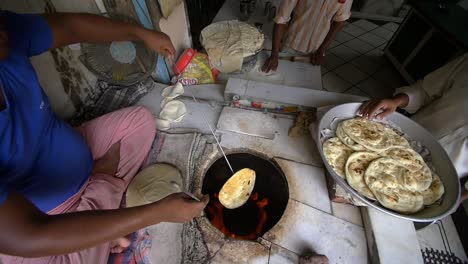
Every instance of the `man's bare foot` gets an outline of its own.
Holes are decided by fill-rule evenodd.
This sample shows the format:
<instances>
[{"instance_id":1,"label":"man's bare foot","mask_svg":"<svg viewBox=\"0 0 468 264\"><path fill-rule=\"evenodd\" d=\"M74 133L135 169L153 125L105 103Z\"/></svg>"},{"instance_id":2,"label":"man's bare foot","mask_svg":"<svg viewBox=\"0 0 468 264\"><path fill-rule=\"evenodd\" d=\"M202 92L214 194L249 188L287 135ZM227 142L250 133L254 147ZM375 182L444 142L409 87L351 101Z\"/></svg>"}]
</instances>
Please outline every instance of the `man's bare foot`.
<instances>
[{"instance_id":1,"label":"man's bare foot","mask_svg":"<svg viewBox=\"0 0 468 264\"><path fill-rule=\"evenodd\" d=\"M117 239L116 239L111 242L111 246L110 251L112 253L121 253L127 249L130 245L130 240L124 237L122 237Z\"/></svg>"}]
</instances>

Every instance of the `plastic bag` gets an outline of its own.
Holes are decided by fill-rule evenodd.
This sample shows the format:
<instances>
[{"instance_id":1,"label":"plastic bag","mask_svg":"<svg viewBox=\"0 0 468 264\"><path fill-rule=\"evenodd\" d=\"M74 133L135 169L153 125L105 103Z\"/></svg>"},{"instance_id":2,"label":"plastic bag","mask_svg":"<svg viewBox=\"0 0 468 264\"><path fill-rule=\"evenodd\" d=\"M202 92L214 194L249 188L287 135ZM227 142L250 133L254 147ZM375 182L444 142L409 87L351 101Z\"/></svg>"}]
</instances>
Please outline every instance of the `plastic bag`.
<instances>
[{"instance_id":1,"label":"plastic bag","mask_svg":"<svg viewBox=\"0 0 468 264\"><path fill-rule=\"evenodd\" d=\"M216 77L211 68L207 55L202 53L196 53L193 57L190 62L185 69L180 75L176 76L174 83L179 82L184 85L210 84L215 83Z\"/></svg>"}]
</instances>

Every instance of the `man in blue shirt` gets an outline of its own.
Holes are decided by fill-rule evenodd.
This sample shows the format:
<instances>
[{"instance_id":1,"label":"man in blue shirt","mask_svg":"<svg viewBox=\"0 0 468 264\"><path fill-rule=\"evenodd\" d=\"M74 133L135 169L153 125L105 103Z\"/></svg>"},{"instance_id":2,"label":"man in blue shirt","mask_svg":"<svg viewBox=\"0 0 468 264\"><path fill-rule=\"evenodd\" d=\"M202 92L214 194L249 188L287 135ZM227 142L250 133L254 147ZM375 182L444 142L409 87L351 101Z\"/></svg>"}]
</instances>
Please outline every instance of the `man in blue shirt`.
<instances>
[{"instance_id":1,"label":"man in blue shirt","mask_svg":"<svg viewBox=\"0 0 468 264\"><path fill-rule=\"evenodd\" d=\"M140 228L162 222L186 222L199 215L208 201L197 202L180 193L171 195L155 203L139 207L118 209L122 195L128 184L142 164L149 151L154 138L155 126L153 117L146 109L139 107L123 109L88 122L75 129L71 127L52 112L46 95L41 88L29 58L51 49L79 42L103 42L127 40L142 41L150 48L165 56L172 56L175 52L170 39L163 33L93 15L77 14L21 15L5 11L1 14L0 31L0 253L19 257L0 257L4 263L20 262L25 263L106 263L110 248L109 241L116 240L126 244L122 237Z\"/></svg>"}]
</instances>

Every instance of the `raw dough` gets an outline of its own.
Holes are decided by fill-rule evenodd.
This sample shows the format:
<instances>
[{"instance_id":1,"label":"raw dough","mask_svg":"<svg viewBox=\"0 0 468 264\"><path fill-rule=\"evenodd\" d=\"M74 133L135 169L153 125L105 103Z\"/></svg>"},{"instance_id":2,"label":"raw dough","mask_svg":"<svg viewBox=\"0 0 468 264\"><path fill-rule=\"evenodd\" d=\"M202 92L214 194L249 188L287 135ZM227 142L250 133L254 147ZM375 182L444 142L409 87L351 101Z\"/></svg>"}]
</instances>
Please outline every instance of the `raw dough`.
<instances>
[{"instance_id":1,"label":"raw dough","mask_svg":"<svg viewBox=\"0 0 468 264\"><path fill-rule=\"evenodd\" d=\"M163 89L161 96L162 94L163 99L161 103L161 108L165 108L163 107L170 101L174 99L183 94L184 94L184 88L182 84L178 82L178 83L172 86L169 86Z\"/></svg>"},{"instance_id":2,"label":"raw dough","mask_svg":"<svg viewBox=\"0 0 468 264\"><path fill-rule=\"evenodd\" d=\"M148 167L139 172L130 183L126 193L126 203L128 207L138 206L155 202L175 192L180 192L169 182L173 181L182 186L182 179L179 170L173 166L168 164L160 163Z\"/></svg>"},{"instance_id":3,"label":"raw dough","mask_svg":"<svg viewBox=\"0 0 468 264\"><path fill-rule=\"evenodd\" d=\"M242 68L243 58L254 54L263 48L264 35L256 28L246 23L235 20L230 21L223 21L211 24L202 30L200 39L202 44L209 56L211 65L221 72L228 73L237 71Z\"/></svg>"},{"instance_id":4,"label":"raw dough","mask_svg":"<svg viewBox=\"0 0 468 264\"><path fill-rule=\"evenodd\" d=\"M159 118L170 122L180 122L186 114L187 112L185 105L183 102L176 100L171 100L173 101L168 102L161 111L159 117Z\"/></svg>"}]
</instances>

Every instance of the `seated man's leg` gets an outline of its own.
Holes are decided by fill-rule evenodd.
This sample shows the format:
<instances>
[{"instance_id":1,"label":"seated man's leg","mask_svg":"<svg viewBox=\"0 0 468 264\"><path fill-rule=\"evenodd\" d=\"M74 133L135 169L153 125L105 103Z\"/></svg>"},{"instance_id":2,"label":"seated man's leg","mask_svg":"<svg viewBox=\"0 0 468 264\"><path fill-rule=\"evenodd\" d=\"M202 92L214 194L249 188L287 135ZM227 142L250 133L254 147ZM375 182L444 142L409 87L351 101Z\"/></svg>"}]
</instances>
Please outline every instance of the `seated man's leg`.
<instances>
[{"instance_id":1,"label":"seated man's leg","mask_svg":"<svg viewBox=\"0 0 468 264\"><path fill-rule=\"evenodd\" d=\"M155 120L151 113L144 107L128 107L102 116L85 123L78 128L80 132L84 137L92 153L95 160L103 156L113 144L120 142L120 159L118 171L116 176L123 179L128 182L133 177L140 167L147 156L155 136Z\"/></svg>"},{"instance_id":2,"label":"seated man's leg","mask_svg":"<svg viewBox=\"0 0 468 264\"><path fill-rule=\"evenodd\" d=\"M78 128L91 150L94 160L102 157L114 143L120 142L120 159L118 171L116 177L112 175L99 174L91 175L89 181L83 186L81 191L56 208L47 213L52 214L59 214L78 211L115 209L120 206L121 200L129 182L134 176L142 164L150 149L155 136L155 125L154 116L144 107L129 107L105 115L85 123ZM50 263L69 264L87 263L106 264L110 251L110 242L95 247L66 255L37 258L6 257L1 259L6 263L20 263L25 264Z\"/></svg>"}]
</instances>

